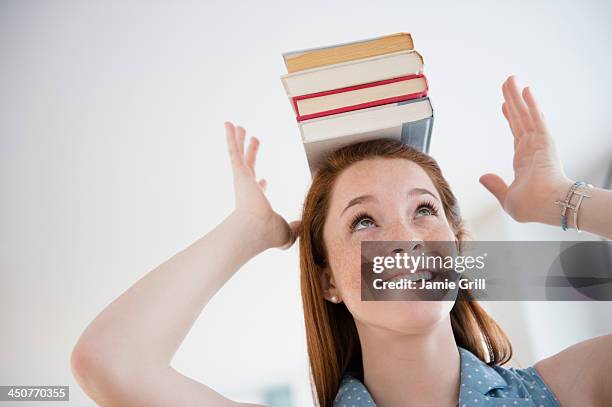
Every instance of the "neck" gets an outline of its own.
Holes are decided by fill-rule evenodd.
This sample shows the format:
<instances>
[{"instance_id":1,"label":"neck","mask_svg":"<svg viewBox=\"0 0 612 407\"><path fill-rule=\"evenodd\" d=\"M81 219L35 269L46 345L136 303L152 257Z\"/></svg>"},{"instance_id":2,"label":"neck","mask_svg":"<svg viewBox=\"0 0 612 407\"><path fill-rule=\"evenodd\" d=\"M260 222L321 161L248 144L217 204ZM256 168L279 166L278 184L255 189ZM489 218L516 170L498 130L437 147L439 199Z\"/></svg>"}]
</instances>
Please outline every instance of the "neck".
<instances>
[{"instance_id":1,"label":"neck","mask_svg":"<svg viewBox=\"0 0 612 407\"><path fill-rule=\"evenodd\" d=\"M426 332L415 334L406 334L384 328L356 323L362 350L364 374L364 383L379 407L412 406L434 405L439 406L456 406L459 397L460 377L460 356L453 336L449 314Z\"/></svg>"}]
</instances>

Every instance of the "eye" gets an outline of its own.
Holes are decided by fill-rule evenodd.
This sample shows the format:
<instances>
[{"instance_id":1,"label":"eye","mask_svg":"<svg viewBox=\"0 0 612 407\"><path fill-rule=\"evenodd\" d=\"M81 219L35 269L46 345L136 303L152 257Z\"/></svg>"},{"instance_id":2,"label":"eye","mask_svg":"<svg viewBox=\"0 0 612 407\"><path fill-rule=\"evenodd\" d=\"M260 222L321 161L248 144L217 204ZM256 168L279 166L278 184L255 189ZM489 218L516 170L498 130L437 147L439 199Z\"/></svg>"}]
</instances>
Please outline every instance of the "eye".
<instances>
[{"instance_id":1,"label":"eye","mask_svg":"<svg viewBox=\"0 0 612 407\"><path fill-rule=\"evenodd\" d=\"M376 225L372 218L367 213L361 212L354 216L350 224L350 231L352 232L357 231L368 228Z\"/></svg>"},{"instance_id":2,"label":"eye","mask_svg":"<svg viewBox=\"0 0 612 407\"><path fill-rule=\"evenodd\" d=\"M432 201L426 201L422 203L417 207L416 214L418 216L437 216L438 212L438 211Z\"/></svg>"}]
</instances>

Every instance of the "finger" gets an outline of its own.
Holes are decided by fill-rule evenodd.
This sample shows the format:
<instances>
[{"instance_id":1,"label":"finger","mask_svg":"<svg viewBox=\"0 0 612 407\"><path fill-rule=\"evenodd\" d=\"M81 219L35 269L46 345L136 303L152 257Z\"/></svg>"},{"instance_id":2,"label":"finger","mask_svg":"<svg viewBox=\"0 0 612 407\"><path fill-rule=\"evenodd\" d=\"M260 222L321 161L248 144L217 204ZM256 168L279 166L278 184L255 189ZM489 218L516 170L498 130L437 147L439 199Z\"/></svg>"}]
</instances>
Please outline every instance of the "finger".
<instances>
[{"instance_id":1,"label":"finger","mask_svg":"<svg viewBox=\"0 0 612 407\"><path fill-rule=\"evenodd\" d=\"M504 98L505 112L505 116L509 123L511 129L514 129L514 133L517 139L521 138L524 132L524 130L521 126L520 120L517 113L513 107L507 88L508 85L506 80L502 86L502 91Z\"/></svg>"},{"instance_id":2,"label":"finger","mask_svg":"<svg viewBox=\"0 0 612 407\"><path fill-rule=\"evenodd\" d=\"M255 172L255 168L256 158L258 150L260 144L259 140L255 137L251 137L250 139L245 158L245 162L247 166L251 168L254 174Z\"/></svg>"},{"instance_id":3,"label":"finger","mask_svg":"<svg viewBox=\"0 0 612 407\"><path fill-rule=\"evenodd\" d=\"M515 150L520 138L520 134L517 129L513 127L513 124L509 117L508 106L505 102L502 105L502 112L507 121L513 135L514 140L514 144Z\"/></svg>"},{"instance_id":4,"label":"finger","mask_svg":"<svg viewBox=\"0 0 612 407\"><path fill-rule=\"evenodd\" d=\"M537 104L530 87L525 87L522 93L523 98L525 101L527 106L536 130L543 132L547 132L547 127L542 113Z\"/></svg>"},{"instance_id":5,"label":"finger","mask_svg":"<svg viewBox=\"0 0 612 407\"><path fill-rule=\"evenodd\" d=\"M504 87L505 91L504 95L509 103L510 112L514 112L515 117L518 119L520 128L526 131L532 131L534 128L528 109L519 93L515 78L512 74L507 80Z\"/></svg>"},{"instance_id":6,"label":"finger","mask_svg":"<svg viewBox=\"0 0 612 407\"><path fill-rule=\"evenodd\" d=\"M481 176L479 180L482 185L491 193L495 196L502 207L503 208L508 187L502 178L495 174L489 173Z\"/></svg>"},{"instance_id":7,"label":"finger","mask_svg":"<svg viewBox=\"0 0 612 407\"><path fill-rule=\"evenodd\" d=\"M244 154L244 142L246 134L246 130L241 126L236 126L236 141L241 159L243 160Z\"/></svg>"},{"instance_id":8,"label":"finger","mask_svg":"<svg viewBox=\"0 0 612 407\"><path fill-rule=\"evenodd\" d=\"M240 166L242 163L242 159L240 155L236 141L235 134L235 129L234 125L230 122L225 122L224 124L226 132L226 139L231 163L233 168Z\"/></svg>"},{"instance_id":9,"label":"finger","mask_svg":"<svg viewBox=\"0 0 612 407\"><path fill-rule=\"evenodd\" d=\"M267 185L267 181L263 178L259 180L258 185L259 185L263 192L265 192Z\"/></svg>"}]
</instances>

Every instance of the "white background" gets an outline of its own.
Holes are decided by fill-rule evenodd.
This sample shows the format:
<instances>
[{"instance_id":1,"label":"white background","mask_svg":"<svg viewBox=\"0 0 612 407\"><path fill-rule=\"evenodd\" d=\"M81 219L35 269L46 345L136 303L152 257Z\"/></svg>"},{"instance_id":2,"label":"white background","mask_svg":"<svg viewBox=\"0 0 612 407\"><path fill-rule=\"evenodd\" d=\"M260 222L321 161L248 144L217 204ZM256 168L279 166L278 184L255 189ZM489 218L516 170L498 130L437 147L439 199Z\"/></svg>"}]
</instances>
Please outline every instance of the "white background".
<instances>
[{"instance_id":1,"label":"white background","mask_svg":"<svg viewBox=\"0 0 612 407\"><path fill-rule=\"evenodd\" d=\"M222 122L231 119L262 139L257 175L268 178L268 195L276 210L291 219L297 219L310 179L294 117L278 76L286 73L281 52L350 41L403 31L412 33L417 50L423 54L436 118L431 149L459 199L476 239L593 239L586 234L564 233L551 226L516 224L507 217L477 179L491 170L511 181L512 141L501 112L501 84L509 74L517 74L520 84L530 84L552 129L568 176L601 185L612 155L612 125L610 120L612 55L610 51L612 8L607 1L492 2L366 1L239 2L225 1L0 1L0 368L0 384L71 385L71 405L91 405L70 374L69 355L76 340L95 315L144 274L206 233L226 216L234 205ZM270 250L250 262L227 283L201 315L174 358L173 367L232 398L256 401L261 387L290 384L296 406L311 406L298 275L298 255L295 247L285 252ZM490 309L515 342L517 361L524 366L585 338L612 331L610 306L606 304L494 303Z\"/></svg>"}]
</instances>

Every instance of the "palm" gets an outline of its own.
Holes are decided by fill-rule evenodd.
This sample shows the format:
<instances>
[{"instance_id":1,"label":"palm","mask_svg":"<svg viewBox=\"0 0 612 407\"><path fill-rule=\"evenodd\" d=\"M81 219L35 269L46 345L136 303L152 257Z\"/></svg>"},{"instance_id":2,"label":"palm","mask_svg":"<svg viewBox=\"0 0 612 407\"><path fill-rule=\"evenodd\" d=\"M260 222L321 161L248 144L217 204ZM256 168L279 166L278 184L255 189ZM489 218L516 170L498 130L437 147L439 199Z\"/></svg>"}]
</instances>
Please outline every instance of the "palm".
<instances>
[{"instance_id":1,"label":"palm","mask_svg":"<svg viewBox=\"0 0 612 407\"><path fill-rule=\"evenodd\" d=\"M265 195L266 181L262 179L257 181L255 171L255 165L259 142L257 138L251 137L247 150L244 150L244 143L246 134L245 129L239 126L235 127L231 122L225 122L228 149L231 161L234 181L235 211L258 228L258 235L262 237L270 247L281 247L285 248L291 246L296 237L299 222L288 223L284 218L274 211L269 201Z\"/></svg>"},{"instance_id":2,"label":"palm","mask_svg":"<svg viewBox=\"0 0 612 407\"><path fill-rule=\"evenodd\" d=\"M534 203L543 202L551 196L553 188L565 177L554 145L554 141L548 132L541 113L528 87L524 89L521 96L516 85L514 77L510 76L502 88L505 100L502 109L504 115L508 122L514 137L514 157L513 161L514 179L510 186L506 186L505 182L498 176L494 174L486 174L479 179L487 189L496 196L503 208L515 219L519 221L532 221L532 209Z\"/></svg>"}]
</instances>

